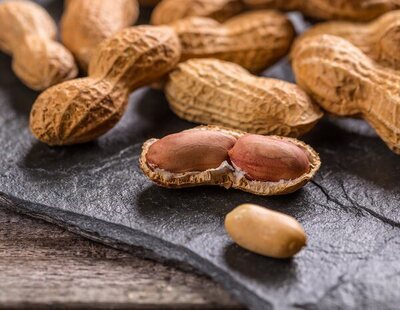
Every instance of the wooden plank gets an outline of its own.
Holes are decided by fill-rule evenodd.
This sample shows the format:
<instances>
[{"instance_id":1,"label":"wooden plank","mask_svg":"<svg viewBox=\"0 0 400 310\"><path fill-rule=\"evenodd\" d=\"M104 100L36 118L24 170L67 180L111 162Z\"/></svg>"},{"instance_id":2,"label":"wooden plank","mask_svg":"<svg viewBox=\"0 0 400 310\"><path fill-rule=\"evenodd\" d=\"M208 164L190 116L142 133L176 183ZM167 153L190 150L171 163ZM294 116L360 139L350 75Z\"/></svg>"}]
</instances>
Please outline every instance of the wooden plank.
<instances>
[{"instance_id":1,"label":"wooden plank","mask_svg":"<svg viewBox=\"0 0 400 310\"><path fill-rule=\"evenodd\" d=\"M0 308L14 308L55 306L73 308L172 308L188 308L192 309L219 308L232 309L241 307L221 287L206 277L191 274L148 260L144 260L88 240L50 224L0 209Z\"/></svg>"}]
</instances>

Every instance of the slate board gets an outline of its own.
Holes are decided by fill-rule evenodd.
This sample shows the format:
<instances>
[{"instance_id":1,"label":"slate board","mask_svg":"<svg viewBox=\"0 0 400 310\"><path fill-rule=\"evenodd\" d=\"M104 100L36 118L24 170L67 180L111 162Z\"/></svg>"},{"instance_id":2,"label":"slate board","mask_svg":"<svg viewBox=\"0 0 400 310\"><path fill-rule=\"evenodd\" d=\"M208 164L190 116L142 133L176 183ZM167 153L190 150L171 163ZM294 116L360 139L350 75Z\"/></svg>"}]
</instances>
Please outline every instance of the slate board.
<instances>
[{"instance_id":1,"label":"slate board","mask_svg":"<svg viewBox=\"0 0 400 310\"><path fill-rule=\"evenodd\" d=\"M323 165L315 180L296 193L281 197L266 198L216 187L203 187L180 190L169 190L160 188L147 181L137 165L142 142L151 137L159 137L194 126L179 119L171 113L162 93L148 89L139 90L133 95L127 112L117 127L96 142L78 146L50 148L34 139L28 129L28 117L31 105L37 95L23 86L15 77L10 68L10 58L0 54L0 206L15 210L56 223L80 234L124 250L141 249L141 255L183 266L190 266L213 277L245 304L254 309L397 309L400 302L400 228L399 201L400 158L390 151L367 124L360 120L353 120L326 118L304 139L320 153ZM246 202L257 203L294 216L303 224L309 237L308 247L294 259L280 261L259 256L246 251L233 244L223 229L224 216L237 205ZM265 74L293 81L289 65L285 60ZM41 1L58 18L61 13L60 1Z\"/></svg>"}]
</instances>

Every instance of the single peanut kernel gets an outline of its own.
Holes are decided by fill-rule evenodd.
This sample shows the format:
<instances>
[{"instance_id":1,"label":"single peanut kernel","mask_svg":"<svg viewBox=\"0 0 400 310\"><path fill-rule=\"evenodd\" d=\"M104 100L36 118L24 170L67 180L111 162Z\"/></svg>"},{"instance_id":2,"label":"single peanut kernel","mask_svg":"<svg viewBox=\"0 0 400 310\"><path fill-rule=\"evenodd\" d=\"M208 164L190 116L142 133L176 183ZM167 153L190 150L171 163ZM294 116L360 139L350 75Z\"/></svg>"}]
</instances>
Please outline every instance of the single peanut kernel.
<instances>
[{"instance_id":1,"label":"single peanut kernel","mask_svg":"<svg viewBox=\"0 0 400 310\"><path fill-rule=\"evenodd\" d=\"M263 255L276 258L288 258L293 256L299 252L306 244L307 237L301 225L292 217L279 212L269 210L260 206L251 204L244 204L239 206L229 213L227 215L225 219L225 229L232 239L240 246L250 251Z\"/></svg>"},{"instance_id":2,"label":"single peanut kernel","mask_svg":"<svg viewBox=\"0 0 400 310\"><path fill-rule=\"evenodd\" d=\"M247 178L251 180L275 182L282 180L293 180L310 171L310 162L305 152L295 144L277 139L272 137L261 136L261 135L248 134L239 138L234 146L228 153L232 164L244 172Z\"/></svg>"},{"instance_id":3,"label":"single peanut kernel","mask_svg":"<svg viewBox=\"0 0 400 310\"><path fill-rule=\"evenodd\" d=\"M217 168L226 160L228 160L228 151L232 148L236 141L235 137L216 131L191 130L175 134L169 135L157 141L151 145L146 156L147 163L153 168L159 168L174 173L180 173L198 171L204 171L210 169Z\"/></svg>"}]
</instances>

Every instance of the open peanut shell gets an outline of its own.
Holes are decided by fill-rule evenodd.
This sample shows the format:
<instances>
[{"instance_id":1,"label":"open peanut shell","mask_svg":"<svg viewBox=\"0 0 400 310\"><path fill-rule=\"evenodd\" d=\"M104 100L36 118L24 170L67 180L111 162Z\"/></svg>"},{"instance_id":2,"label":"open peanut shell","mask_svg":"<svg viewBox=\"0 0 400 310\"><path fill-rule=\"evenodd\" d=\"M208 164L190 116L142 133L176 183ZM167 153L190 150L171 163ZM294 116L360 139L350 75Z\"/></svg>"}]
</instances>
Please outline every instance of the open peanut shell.
<instances>
[{"instance_id":1,"label":"open peanut shell","mask_svg":"<svg viewBox=\"0 0 400 310\"><path fill-rule=\"evenodd\" d=\"M147 161L147 154L151 145L159 139L149 139L143 145L142 152L140 158L140 166L145 175L151 180L162 187L171 188L177 188L192 187L206 185L216 185L225 187L226 189L233 188L259 195L279 195L291 193L301 188L313 177L320 167L321 162L318 153L308 145L296 139L277 136L270 137L292 143L304 151L308 158L310 163L310 168L308 172L293 180L281 180L277 182L273 182L257 181L248 179L244 172L234 167L230 161L224 161L218 168L202 171L198 171L179 173L174 173L161 169L152 167ZM200 126L186 131L195 130L218 131L232 136L238 138L246 134L245 132L217 127L218 126Z\"/></svg>"}]
</instances>

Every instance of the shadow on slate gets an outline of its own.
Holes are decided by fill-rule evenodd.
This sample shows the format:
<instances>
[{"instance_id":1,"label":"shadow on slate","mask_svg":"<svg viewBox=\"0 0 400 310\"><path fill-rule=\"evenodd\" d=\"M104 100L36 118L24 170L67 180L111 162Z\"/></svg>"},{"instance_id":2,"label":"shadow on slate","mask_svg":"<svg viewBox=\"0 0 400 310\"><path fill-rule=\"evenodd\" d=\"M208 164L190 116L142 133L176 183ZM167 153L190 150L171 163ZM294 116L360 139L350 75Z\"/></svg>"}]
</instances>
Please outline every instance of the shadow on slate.
<instances>
[{"instance_id":1,"label":"shadow on slate","mask_svg":"<svg viewBox=\"0 0 400 310\"><path fill-rule=\"evenodd\" d=\"M285 309L289 308L314 309L396 309L400 301L400 229L399 200L400 159L386 147L367 124L360 120L326 118L304 139L320 153L323 164L316 178L301 190L291 195L270 198L254 196L243 192L215 187L202 187L179 190L168 190L154 186L143 176L137 164L142 142L147 138L158 137L192 127L190 123L180 120L171 113L162 93L147 89L138 90L132 97L127 112L115 129L95 142L79 146L51 148L36 141L28 131L28 116L31 105L37 94L25 88L11 72L10 58L1 54L0 61L0 205L36 217L43 218L90 238L121 249L139 251L141 255L182 266L190 266L209 275L221 283L245 304L254 309ZM245 202L257 203L294 216L303 224L309 237L308 246L293 260L274 260L250 253L233 244L224 231L223 224L225 214L237 205ZM287 61L283 61L265 74L272 76L293 80ZM43 3L52 9L56 17L60 15L61 6L48 1Z\"/></svg>"}]
</instances>

